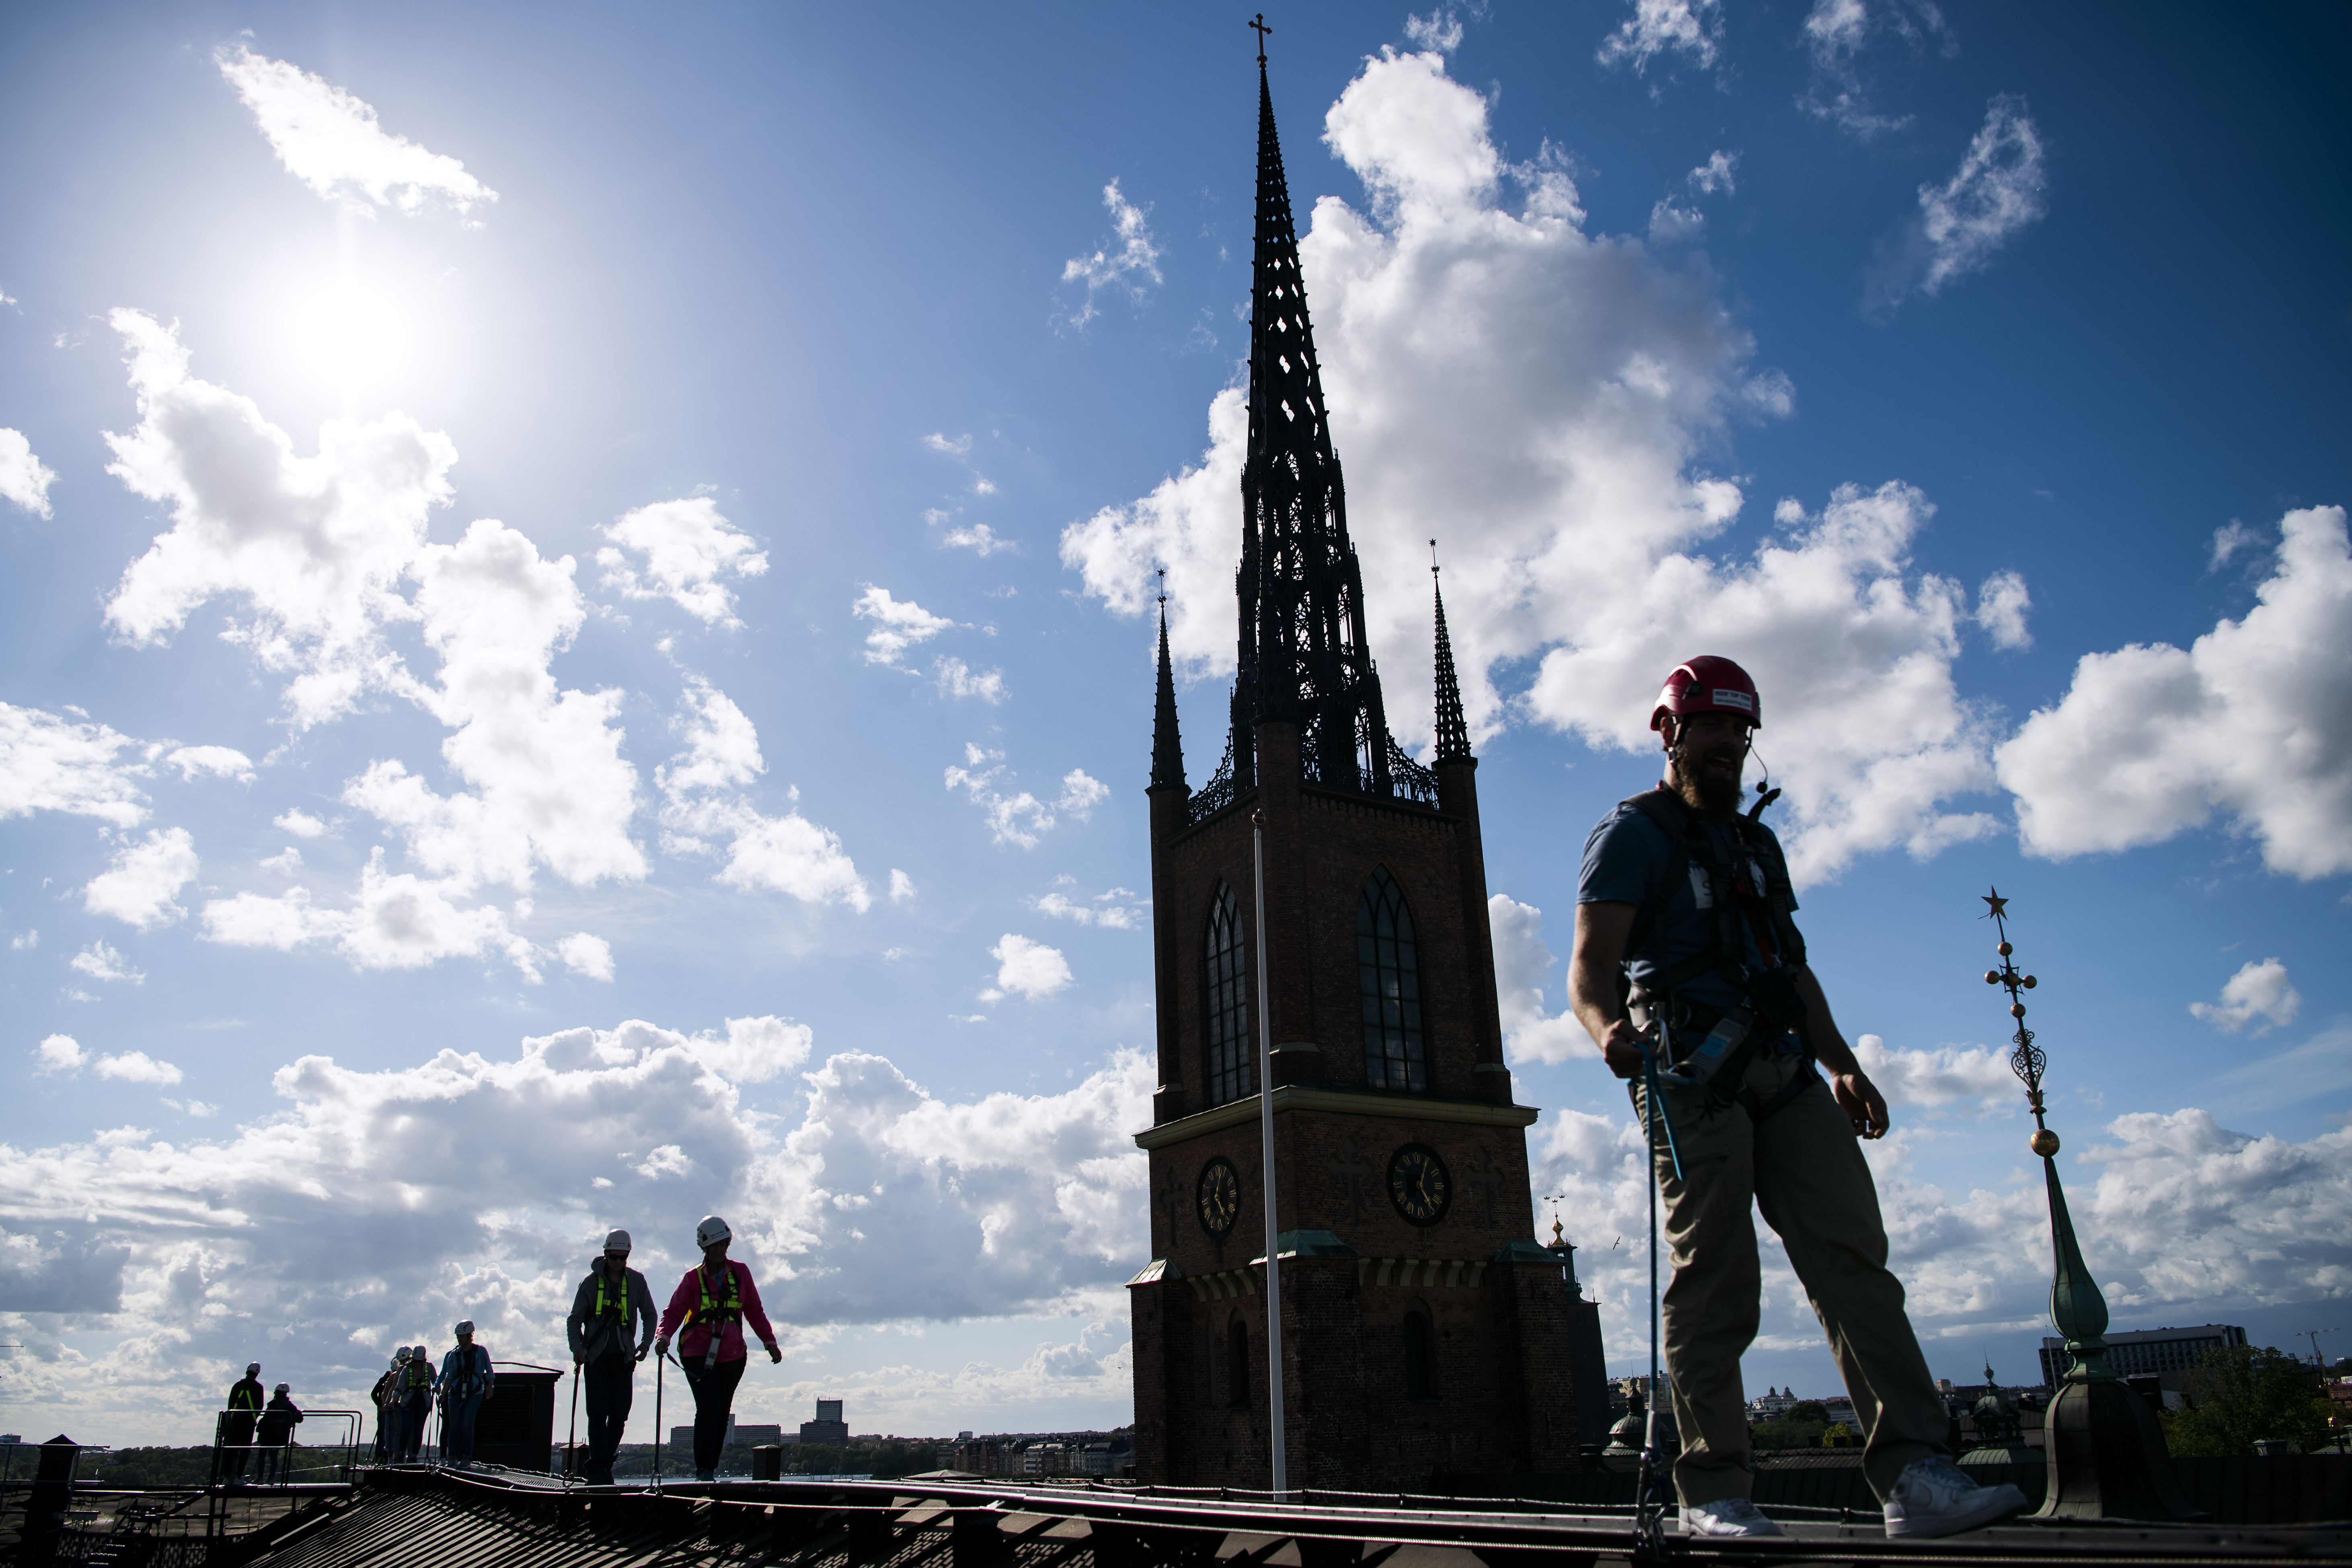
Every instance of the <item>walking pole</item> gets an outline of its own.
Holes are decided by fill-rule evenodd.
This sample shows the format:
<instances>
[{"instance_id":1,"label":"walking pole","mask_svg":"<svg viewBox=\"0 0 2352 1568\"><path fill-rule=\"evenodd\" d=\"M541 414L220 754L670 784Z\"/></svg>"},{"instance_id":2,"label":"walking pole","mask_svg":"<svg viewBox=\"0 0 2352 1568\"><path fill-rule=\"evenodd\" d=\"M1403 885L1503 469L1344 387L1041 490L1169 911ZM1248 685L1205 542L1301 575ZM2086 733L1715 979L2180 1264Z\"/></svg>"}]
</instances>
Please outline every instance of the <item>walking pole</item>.
<instances>
[{"instance_id":1,"label":"walking pole","mask_svg":"<svg viewBox=\"0 0 2352 1568\"><path fill-rule=\"evenodd\" d=\"M1269 1381L1268 1405L1272 1489L1276 1502L1286 1500L1286 1426L1277 1249L1276 1172L1271 1072L1271 1014L1267 978L1263 811L1255 811L1252 817L1254 831L1260 1058L1259 1065L1264 1212L1263 1221L1266 1251L1266 1303Z\"/></svg>"},{"instance_id":2,"label":"walking pole","mask_svg":"<svg viewBox=\"0 0 2352 1568\"><path fill-rule=\"evenodd\" d=\"M567 1445L565 1469L565 1485L572 1484L577 1468L576 1438L580 1388L581 1366L575 1360L571 1431Z\"/></svg>"},{"instance_id":3,"label":"walking pole","mask_svg":"<svg viewBox=\"0 0 2352 1568\"><path fill-rule=\"evenodd\" d=\"M1649 1399L1637 1475L1635 1518L1635 1558L1652 1562L1663 1559L1665 1486L1656 1438L1660 1389L1660 1301L1658 1279L1658 1183L1655 1156L1663 1124L1665 1144L1676 1180L1684 1177L1671 1117L1661 1104L1662 1088L1656 1052L1664 1047L1664 1026L1661 1019L1658 1042L1643 1041L1643 1110L1649 1216L1650 1321Z\"/></svg>"},{"instance_id":4,"label":"walking pole","mask_svg":"<svg viewBox=\"0 0 2352 1568\"><path fill-rule=\"evenodd\" d=\"M662 1405L664 1369L668 1360L667 1349L658 1352L656 1373L656 1441L654 1449L652 1489L658 1494L661 1489L662 1472L661 1468L663 1427L662 1423Z\"/></svg>"}]
</instances>

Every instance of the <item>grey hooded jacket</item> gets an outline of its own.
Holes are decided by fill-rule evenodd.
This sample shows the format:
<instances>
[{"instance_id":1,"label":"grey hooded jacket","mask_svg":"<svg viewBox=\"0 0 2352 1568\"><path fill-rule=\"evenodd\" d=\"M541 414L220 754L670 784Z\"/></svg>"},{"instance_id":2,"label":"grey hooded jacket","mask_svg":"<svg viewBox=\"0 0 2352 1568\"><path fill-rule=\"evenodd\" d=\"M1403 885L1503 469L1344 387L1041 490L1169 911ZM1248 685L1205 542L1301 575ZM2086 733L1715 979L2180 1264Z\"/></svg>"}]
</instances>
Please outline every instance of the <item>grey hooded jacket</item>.
<instances>
[{"instance_id":1,"label":"grey hooded jacket","mask_svg":"<svg viewBox=\"0 0 2352 1568\"><path fill-rule=\"evenodd\" d=\"M592 1262L590 1271L579 1285L567 1323L568 1344L574 1357L591 1362L607 1355L642 1353L654 1339L658 1317L645 1275L633 1268L623 1268L624 1281L617 1285L604 1283L605 1261L601 1256ZM625 1296L625 1318L617 1319L610 1313L616 1298ZM597 1316L599 1285L604 1284L605 1316Z\"/></svg>"}]
</instances>

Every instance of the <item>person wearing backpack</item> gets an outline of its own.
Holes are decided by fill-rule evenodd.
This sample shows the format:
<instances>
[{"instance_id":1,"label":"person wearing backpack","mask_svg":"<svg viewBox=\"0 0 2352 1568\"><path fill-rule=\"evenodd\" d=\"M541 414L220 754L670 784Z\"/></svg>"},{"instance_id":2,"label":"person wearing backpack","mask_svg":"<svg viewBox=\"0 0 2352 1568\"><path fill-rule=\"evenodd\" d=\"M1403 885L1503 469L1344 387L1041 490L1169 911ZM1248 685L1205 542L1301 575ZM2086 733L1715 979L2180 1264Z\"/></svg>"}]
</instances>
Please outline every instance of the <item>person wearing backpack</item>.
<instances>
[{"instance_id":1,"label":"person wearing backpack","mask_svg":"<svg viewBox=\"0 0 2352 1568\"><path fill-rule=\"evenodd\" d=\"M613 1467L632 1405L634 1366L646 1356L654 1338L656 1317L646 1276L627 1266L632 1242L627 1230L613 1229L605 1239L604 1250L577 1288L566 1327L570 1346L583 1390L588 1425L588 1447L583 1476L589 1484L613 1485Z\"/></svg>"},{"instance_id":2,"label":"person wearing backpack","mask_svg":"<svg viewBox=\"0 0 2352 1568\"><path fill-rule=\"evenodd\" d=\"M727 1258L732 1232L723 1218L710 1215L698 1225L696 1237L704 1260L683 1277L660 1321L654 1349L656 1355L666 1354L674 1333L679 1335L680 1363L696 1401L695 1458L698 1480L712 1481L725 1441L732 1397L749 1362L743 1331L747 1321L761 1341L773 1363L782 1363L782 1353L747 1265Z\"/></svg>"},{"instance_id":3,"label":"person wearing backpack","mask_svg":"<svg viewBox=\"0 0 2352 1568\"><path fill-rule=\"evenodd\" d=\"M1662 1305L1664 1360L1682 1449L1673 1470L1685 1531L1695 1536L1737 1538L1783 1534L1750 1500L1753 1478L1739 1361L1759 1329L1760 1277L1750 1204L1777 1232L1822 1323L1864 1432L1864 1476L1882 1500L1889 1537L1948 1535L2021 1512L2027 1500L2012 1486L1980 1488L1951 1461L1947 1415L1906 1313L1902 1283L1887 1269L1885 1225L1860 1142L1887 1131L1887 1105L1841 1036L1792 917L1798 906L1781 847L1759 816L1777 790L1740 814L1743 769L1762 714L1754 681L1731 659L1701 655L1672 671L1651 715L1667 754L1667 778L1604 816L1585 844L1570 976L1572 1007L1649 1126L1645 1063L1654 1056L1661 1082L1655 1111L1672 1126L1682 1174L1660 1135L1654 1158L1673 1271Z\"/></svg>"}]
</instances>

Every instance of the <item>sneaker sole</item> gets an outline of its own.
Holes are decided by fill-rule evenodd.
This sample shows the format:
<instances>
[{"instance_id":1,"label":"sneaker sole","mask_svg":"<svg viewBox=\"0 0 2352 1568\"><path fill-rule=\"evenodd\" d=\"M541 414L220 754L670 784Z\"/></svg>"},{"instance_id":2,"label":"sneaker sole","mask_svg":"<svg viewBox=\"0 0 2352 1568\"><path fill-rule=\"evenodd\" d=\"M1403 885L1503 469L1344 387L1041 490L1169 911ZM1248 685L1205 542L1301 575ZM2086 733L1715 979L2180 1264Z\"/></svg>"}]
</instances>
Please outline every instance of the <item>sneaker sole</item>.
<instances>
[{"instance_id":1,"label":"sneaker sole","mask_svg":"<svg viewBox=\"0 0 2352 1568\"><path fill-rule=\"evenodd\" d=\"M1997 1489L1987 1489L1988 1495L1973 1510L1961 1514L1941 1516L1933 1521L1888 1522L1885 1531L1887 1538L1939 1538L1989 1526L2014 1518L2025 1510L2029 1500L2015 1487L2005 1485Z\"/></svg>"}]
</instances>

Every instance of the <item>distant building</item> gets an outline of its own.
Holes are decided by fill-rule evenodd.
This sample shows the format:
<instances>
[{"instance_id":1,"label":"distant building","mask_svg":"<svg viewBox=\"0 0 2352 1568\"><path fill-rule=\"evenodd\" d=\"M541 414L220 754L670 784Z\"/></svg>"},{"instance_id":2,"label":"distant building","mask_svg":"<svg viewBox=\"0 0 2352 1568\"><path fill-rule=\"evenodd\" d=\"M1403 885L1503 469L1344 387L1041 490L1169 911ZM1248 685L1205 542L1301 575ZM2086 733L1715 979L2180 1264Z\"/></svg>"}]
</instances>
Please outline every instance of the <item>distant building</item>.
<instances>
[{"instance_id":1,"label":"distant building","mask_svg":"<svg viewBox=\"0 0 2352 1568\"><path fill-rule=\"evenodd\" d=\"M2210 1350L2247 1345L2246 1331L2239 1326L2210 1324L2194 1327L2106 1333L2106 1366L2119 1376L2172 1374L2168 1386L2178 1387L2178 1378ZM2062 1338L2043 1337L2040 1352L2044 1385L2054 1389L2062 1384L2072 1362Z\"/></svg>"},{"instance_id":2,"label":"distant building","mask_svg":"<svg viewBox=\"0 0 2352 1568\"><path fill-rule=\"evenodd\" d=\"M816 1419L800 1424L799 1441L804 1445L845 1446L849 1439L848 1428L843 1415L844 1401L837 1399L818 1399L816 1403Z\"/></svg>"},{"instance_id":3,"label":"distant building","mask_svg":"<svg viewBox=\"0 0 2352 1568\"><path fill-rule=\"evenodd\" d=\"M731 1422L728 1440L730 1444L762 1445L781 1445L784 1440L782 1424L738 1424Z\"/></svg>"},{"instance_id":4,"label":"distant building","mask_svg":"<svg viewBox=\"0 0 2352 1568\"><path fill-rule=\"evenodd\" d=\"M1751 1420L1773 1419L1786 1415L1798 1402L1793 1394L1768 1385L1768 1393L1750 1401L1748 1405Z\"/></svg>"}]
</instances>

